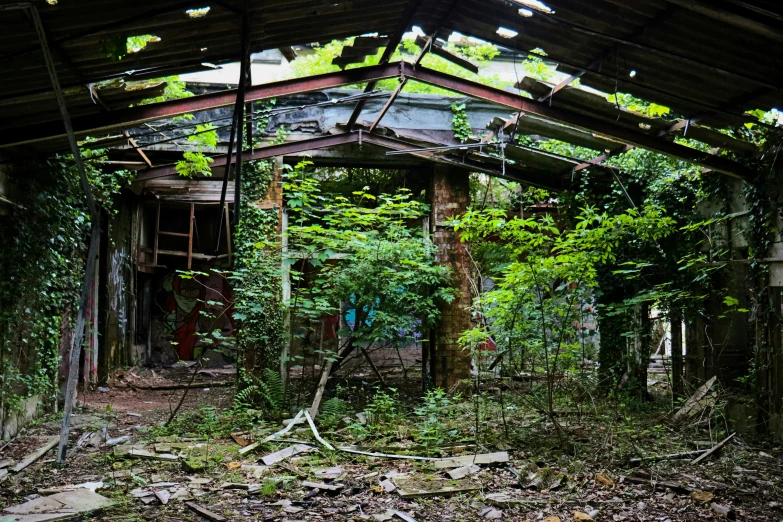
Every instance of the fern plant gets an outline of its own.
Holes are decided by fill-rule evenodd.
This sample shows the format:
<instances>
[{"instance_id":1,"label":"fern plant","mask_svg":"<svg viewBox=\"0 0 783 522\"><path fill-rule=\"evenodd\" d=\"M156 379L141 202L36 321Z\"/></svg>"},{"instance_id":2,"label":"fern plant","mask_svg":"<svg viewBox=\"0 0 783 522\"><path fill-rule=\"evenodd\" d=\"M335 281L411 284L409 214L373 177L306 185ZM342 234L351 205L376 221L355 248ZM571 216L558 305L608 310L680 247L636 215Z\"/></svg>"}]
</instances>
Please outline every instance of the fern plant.
<instances>
[{"instance_id":1,"label":"fern plant","mask_svg":"<svg viewBox=\"0 0 783 522\"><path fill-rule=\"evenodd\" d=\"M333 397L323 403L321 407L321 413L319 419L319 424L329 429L337 427L337 426L345 415L349 413L349 407L347 403L338 397Z\"/></svg>"}]
</instances>

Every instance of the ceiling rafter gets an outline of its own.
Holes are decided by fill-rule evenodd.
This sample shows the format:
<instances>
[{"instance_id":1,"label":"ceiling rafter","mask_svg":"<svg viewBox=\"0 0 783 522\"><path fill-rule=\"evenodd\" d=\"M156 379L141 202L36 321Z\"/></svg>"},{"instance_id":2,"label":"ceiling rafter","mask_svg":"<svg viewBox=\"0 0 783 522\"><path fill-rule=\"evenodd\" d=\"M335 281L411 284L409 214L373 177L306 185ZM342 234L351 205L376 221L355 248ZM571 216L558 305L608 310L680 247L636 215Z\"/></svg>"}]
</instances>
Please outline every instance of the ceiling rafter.
<instances>
[{"instance_id":1,"label":"ceiling rafter","mask_svg":"<svg viewBox=\"0 0 783 522\"><path fill-rule=\"evenodd\" d=\"M414 65L419 65L430 50L430 47L434 45L439 33L443 26L451 17L459 6L460 0L454 0L446 16L439 22L435 28L426 39L426 45L423 46L419 54L414 61ZM369 131L374 132L401 92L407 82L407 78L401 78L400 82L382 109L374 122L370 126Z\"/></svg>"},{"instance_id":2,"label":"ceiling rafter","mask_svg":"<svg viewBox=\"0 0 783 522\"><path fill-rule=\"evenodd\" d=\"M589 116L554 107L499 89L418 66L414 67L404 62L371 66L293 80L288 80L255 86L247 91L246 100L251 101L394 77L401 75L411 79L511 108L517 111L534 114L548 120L595 133L624 143L639 146L730 175L748 179L752 174L745 166L725 158L709 154L667 141L661 138ZM230 105L236 101L237 90L230 90L222 92L155 104L118 110L108 113L75 118L73 124L76 131L83 134L91 130L103 130L125 125L166 118L171 116ZM7 130L0 133L0 146L60 135L62 131L53 133L53 123Z\"/></svg>"},{"instance_id":3,"label":"ceiling rafter","mask_svg":"<svg viewBox=\"0 0 783 522\"><path fill-rule=\"evenodd\" d=\"M379 65L388 63L411 23L418 9L420 1L416 0L410 0L403 15L399 21L379 61ZM366 103L366 100L360 100L355 107L348 121L347 128L350 132L355 125ZM370 81L365 87L364 93L374 91L378 81Z\"/></svg>"},{"instance_id":4,"label":"ceiling rafter","mask_svg":"<svg viewBox=\"0 0 783 522\"><path fill-rule=\"evenodd\" d=\"M468 154L460 156L444 155L418 150L420 146L401 139L364 132L359 130L266 146L259 148L246 156L245 161L251 161L304 153L309 151L330 148L348 144L367 144L397 151L410 151L410 155L429 161L451 165L523 183L550 188L560 188L552 176L548 176L511 165L502 166L499 158L482 157L482 161ZM173 164L140 171L131 183L133 190L138 191L146 181L170 177L178 175ZM213 161L209 166L213 169L226 165L228 154L212 156ZM488 160L498 164L496 165L483 163Z\"/></svg>"},{"instance_id":5,"label":"ceiling rafter","mask_svg":"<svg viewBox=\"0 0 783 522\"><path fill-rule=\"evenodd\" d=\"M667 6L658 12L655 17L648 21L637 31L628 37L632 41L636 41L669 16L671 10L671 6ZM584 75L586 71L582 70L571 75L553 87L549 93L537 99L539 101L545 101L570 84ZM586 69L593 69L600 66L606 60L612 56L616 50L616 45L610 45L590 62Z\"/></svg>"}]
</instances>

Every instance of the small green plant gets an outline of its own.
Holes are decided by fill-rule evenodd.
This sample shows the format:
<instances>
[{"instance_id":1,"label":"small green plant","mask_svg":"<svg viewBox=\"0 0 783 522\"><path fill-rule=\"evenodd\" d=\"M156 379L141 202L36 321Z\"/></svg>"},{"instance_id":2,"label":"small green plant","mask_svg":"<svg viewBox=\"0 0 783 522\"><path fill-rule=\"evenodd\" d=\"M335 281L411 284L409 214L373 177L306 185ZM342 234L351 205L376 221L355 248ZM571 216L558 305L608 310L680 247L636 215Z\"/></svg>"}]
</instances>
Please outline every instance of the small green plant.
<instances>
[{"instance_id":1,"label":"small green plant","mask_svg":"<svg viewBox=\"0 0 783 522\"><path fill-rule=\"evenodd\" d=\"M462 397L458 394L451 398L443 389L428 390L424 397L422 406L414 411L415 415L421 419L413 433L414 439L426 447L431 447L441 445L456 436L460 430L451 428L449 421L453 418L455 413L454 406Z\"/></svg>"},{"instance_id":2,"label":"small green plant","mask_svg":"<svg viewBox=\"0 0 783 522\"><path fill-rule=\"evenodd\" d=\"M380 390L375 393L367 408L369 416L367 421L369 426L375 429L375 431L381 431L390 426L393 426L400 417L399 402L399 398L396 389L390 387L389 393Z\"/></svg>"},{"instance_id":3,"label":"small green plant","mask_svg":"<svg viewBox=\"0 0 783 522\"><path fill-rule=\"evenodd\" d=\"M276 494L278 489L278 481L270 479L265 479L260 490L259 494L263 496L272 496Z\"/></svg>"},{"instance_id":4,"label":"small green plant","mask_svg":"<svg viewBox=\"0 0 783 522\"><path fill-rule=\"evenodd\" d=\"M217 145L218 136L213 124L208 123L197 125L193 134L188 137L188 141L195 145L197 149L196 151L187 151L183 153L183 159L176 163L175 168L179 175L185 177L192 177L196 175L211 176L211 172L210 165L214 160L204 154L204 150L214 150Z\"/></svg>"}]
</instances>

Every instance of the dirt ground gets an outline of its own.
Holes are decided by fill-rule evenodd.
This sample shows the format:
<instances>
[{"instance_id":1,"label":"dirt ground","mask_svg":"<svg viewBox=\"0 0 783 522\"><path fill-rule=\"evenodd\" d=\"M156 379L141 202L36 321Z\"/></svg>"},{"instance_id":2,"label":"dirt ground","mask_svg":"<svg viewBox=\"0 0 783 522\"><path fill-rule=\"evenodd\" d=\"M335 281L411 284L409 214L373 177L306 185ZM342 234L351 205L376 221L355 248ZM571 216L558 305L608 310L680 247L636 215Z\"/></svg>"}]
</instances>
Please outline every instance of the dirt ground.
<instances>
[{"instance_id":1,"label":"dirt ground","mask_svg":"<svg viewBox=\"0 0 783 522\"><path fill-rule=\"evenodd\" d=\"M233 429L225 418L213 422L221 437L196 432L165 436L157 435L183 390L136 390L112 388L88 393L83 411L76 416L67 466L56 466L52 450L20 473L7 475L0 487L0 510L27 501L56 487L100 481L97 493L116 502L115 506L87 516L87 520L136 521L189 521L212 520L319 521L405 520L458 522L479 520L540 521L668 521L725 520L780 521L783 517L783 496L780 491L783 462L780 449L734 437L720 454L695 465L688 460L669 460L632 467L628 457L694 451L693 441L704 438L703 446L711 446L710 426L698 420L683 429L661 425L653 414L647 422L609 423L603 414L564 414L559 422L577 445L572 454L559 449L557 430L543 416L530 413L487 426L497 437L483 436L480 444L460 443L439 449L440 457L507 451L509 461L478 465L465 478L453 479L433 461L369 456L324 448L305 423L298 425L279 441L262 443L255 449L240 455L240 448L282 428L279 424L267 424L258 431L226 436ZM203 383L191 390L180 414L187 416L199 411L218 412L232 405L233 389L225 386L211 387ZM0 450L0 460L20 461L60 428L54 419L37 423ZM428 454L420 448L393 435L357 450L410 455ZM306 451L265 467L260 458L302 442ZM336 446L342 444L340 432L321 428L321 435ZM101 435L105 427L109 439L128 435L131 440L108 448ZM448 492L404 498L406 492L426 493L439 488ZM73 449L84 433L99 433L96 437ZM213 514L205 517L195 511L199 506ZM146 450L141 459L130 450Z\"/></svg>"}]
</instances>

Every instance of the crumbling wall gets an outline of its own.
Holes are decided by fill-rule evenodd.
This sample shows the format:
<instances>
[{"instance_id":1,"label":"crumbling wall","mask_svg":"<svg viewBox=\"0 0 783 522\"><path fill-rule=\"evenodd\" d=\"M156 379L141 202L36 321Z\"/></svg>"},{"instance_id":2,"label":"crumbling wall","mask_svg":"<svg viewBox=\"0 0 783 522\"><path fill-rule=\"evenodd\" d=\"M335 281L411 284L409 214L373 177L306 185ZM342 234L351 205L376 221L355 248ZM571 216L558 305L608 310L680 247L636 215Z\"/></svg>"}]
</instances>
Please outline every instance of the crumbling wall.
<instances>
[{"instance_id":1,"label":"crumbling wall","mask_svg":"<svg viewBox=\"0 0 783 522\"><path fill-rule=\"evenodd\" d=\"M462 349L457 341L460 335L471 327L471 317L470 313L471 297L468 275L471 269L465 247L459 240L457 233L445 223L449 218L465 212L470 202L469 171L439 165L434 168L431 186L432 213L431 226L432 239L438 250L437 257L439 262L452 267L454 284L457 294L452 303L442 305L440 323L431 333L431 340L429 350L429 367L431 384L438 387L450 387L471 376L471 356L470 351Z\"/></svg>"}]
</instances>

